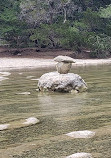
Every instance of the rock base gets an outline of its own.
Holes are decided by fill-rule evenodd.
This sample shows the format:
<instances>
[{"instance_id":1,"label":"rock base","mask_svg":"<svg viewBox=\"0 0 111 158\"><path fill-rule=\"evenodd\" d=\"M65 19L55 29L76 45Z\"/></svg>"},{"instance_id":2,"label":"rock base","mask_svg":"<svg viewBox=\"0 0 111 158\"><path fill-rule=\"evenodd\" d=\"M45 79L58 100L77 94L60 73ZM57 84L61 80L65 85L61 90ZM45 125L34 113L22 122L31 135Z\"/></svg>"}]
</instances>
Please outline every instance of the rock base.
<instances>
[{"instance_id":1,"label":"rock base","mask_svg":"<svg viewBox=\"0 0 111 158\"><path fill-rule=\"evenodd\" d=\"M73 73L61 74L57 72L49 72L51 73L47 73L41 76L38 82L38 87L40 91L50 91L65 92L71 92L72 90L76 90L78 92L82 92L87 90L87 86L84 80L78 75Z\"/></svg>"}]
</instances>

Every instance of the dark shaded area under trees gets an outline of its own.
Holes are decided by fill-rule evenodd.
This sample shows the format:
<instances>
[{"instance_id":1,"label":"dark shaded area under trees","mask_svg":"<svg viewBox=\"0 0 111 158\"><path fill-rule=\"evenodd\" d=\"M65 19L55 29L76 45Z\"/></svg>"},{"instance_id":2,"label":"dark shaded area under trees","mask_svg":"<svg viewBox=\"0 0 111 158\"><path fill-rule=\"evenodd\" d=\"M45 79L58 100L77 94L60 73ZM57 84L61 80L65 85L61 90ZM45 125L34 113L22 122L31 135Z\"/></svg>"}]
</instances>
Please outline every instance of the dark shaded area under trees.
<instances>
[{"instance_id":1,"label":"dark shaded area under trees","mask_svg":"<svg viewBox=\"0 0 111 158\"><path fill-rule=\"evenodd\" d=\"M90 55L87 55L91 58L105 58L111 56L111 0L55 0L4 0L0 0L0 45L4 46L6 45L10 48L18 48L12 53L15 55L19 54L22 48L35 48L36 52L43 50L53 50L57 49L66 50L73 50L75 53L71 55L74 57L81 53L86 51Z\"/></svg>"}]
</instances>

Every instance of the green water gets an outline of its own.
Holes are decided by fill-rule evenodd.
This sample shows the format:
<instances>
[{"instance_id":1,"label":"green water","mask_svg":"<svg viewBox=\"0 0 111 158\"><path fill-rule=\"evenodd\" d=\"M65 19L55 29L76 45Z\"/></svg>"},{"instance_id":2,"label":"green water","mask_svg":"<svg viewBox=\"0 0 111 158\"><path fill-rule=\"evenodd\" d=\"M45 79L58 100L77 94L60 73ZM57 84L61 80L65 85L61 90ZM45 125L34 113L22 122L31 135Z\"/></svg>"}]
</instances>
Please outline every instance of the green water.
<instances>
[{"instance_id":1,"label":"green water","mask_svg":"<svg viewBox=\"0 0 111 158\"><path fill-rule=\"evenodd\" d=\"M32 79L36 79L46 72L53 71L52 69L47 69L41 70L37 69L35 70L31 69L27 70L16 70L10 71L11 73L8 80L5 80L0 83L0 124L8 123L21 120L30 117L35 117L39 119L41 123L27 127L13 128L8 130L0 131L0 158L64 158L69 155L79 152L84 152L91 153L94 158L111 158L111 65L103 65L101 66L78 67L72 68L72 72L79 74L85 80L88 85L88 91L80 94L60 93L44 93L36 91L37 85L37 80L30 80ZM79 130L89 130L97 132L94 137L89 139L76 139L65 136L64 134L74 131L78 131ZM22 92L30 92L30 95L19 95L17 94Z\"/></svg>"}]
</instances>

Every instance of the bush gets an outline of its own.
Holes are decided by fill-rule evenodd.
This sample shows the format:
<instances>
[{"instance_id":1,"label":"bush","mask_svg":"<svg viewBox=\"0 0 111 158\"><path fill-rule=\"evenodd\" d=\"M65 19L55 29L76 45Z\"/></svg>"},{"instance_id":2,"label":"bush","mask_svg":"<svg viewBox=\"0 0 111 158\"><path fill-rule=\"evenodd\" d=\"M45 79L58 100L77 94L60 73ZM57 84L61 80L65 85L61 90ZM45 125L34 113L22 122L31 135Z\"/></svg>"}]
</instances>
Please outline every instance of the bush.
<instances>
[{"instance_id":1,"label":"bush","mask_svg":"<svg viewBox=\"0 0 111 158\"><path fill-rule=\"evenodd\" d=\"M88 46L90 47L92 51L90 55L92 57L96 57L101 58L108 57L110 55L111 49L111 43L110 45L111 41L111 37L109 36L104 35L106 34L95 35L97 34L93 35L89 35L89 37L87 39Z\"/></svg>"}]
</instances>

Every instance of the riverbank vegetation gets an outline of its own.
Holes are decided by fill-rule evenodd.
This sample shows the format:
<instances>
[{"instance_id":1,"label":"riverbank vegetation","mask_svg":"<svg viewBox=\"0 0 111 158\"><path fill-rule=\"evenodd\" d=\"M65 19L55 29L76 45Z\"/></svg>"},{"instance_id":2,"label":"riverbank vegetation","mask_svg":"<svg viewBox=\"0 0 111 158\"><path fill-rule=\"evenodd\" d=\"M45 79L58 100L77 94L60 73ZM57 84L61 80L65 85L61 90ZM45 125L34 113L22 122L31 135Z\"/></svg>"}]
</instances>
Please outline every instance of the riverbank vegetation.
<instances>
[{"instance_id":1,"label":"riverbank vegetation","mask_svg":"<svg viewBox=\"0 0 111 158\"><path fill-rule=\"evenodd\" d=\"M84 50L88 51L91 58L105 58L111 56L111 0L63 0L15 0L0 0L0 45L6 45L12 48L18 48L18 53L20 48L28 48L33 47L38 49L35 50L39 51L44 48L51 49L62 49L73 50L77 53L81 53Z\"/></svg>"}]
</instances>

